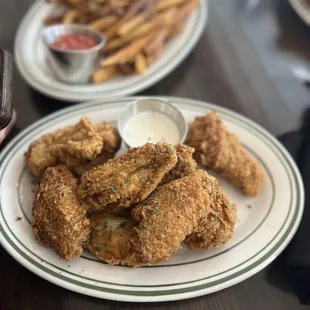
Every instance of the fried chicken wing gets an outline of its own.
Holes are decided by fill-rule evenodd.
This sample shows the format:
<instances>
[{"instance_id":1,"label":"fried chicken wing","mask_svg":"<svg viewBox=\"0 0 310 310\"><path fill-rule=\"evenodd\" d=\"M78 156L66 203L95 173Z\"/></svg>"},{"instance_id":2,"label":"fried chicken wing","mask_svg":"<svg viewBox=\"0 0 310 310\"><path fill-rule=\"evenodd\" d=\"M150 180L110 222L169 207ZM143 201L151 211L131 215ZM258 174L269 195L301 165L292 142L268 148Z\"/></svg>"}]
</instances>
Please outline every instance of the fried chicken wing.
<instances>
[{"instance_id":1,"label":"fried chicken wing","mask_svg":"<svg viewBox=\"0 0 310 310\"><path fill-rule=\"evenodd\" d=\"M105 121L98 125L92 126L96 133L100 135L100 136L103 141L103 148L101 152L98 156L93 159L89 160L80 160L74 161L74 157L71 157L71 165L73 170L76 174L81 175L86 172L92 169L105 163L109 160L113 158L115 154L119 149L121 144L121 139L118 133L116 128L110 124ZM89 144L89 141L86 143Z\"/></svg>"},{"instance_id":2,"label":"fried chicken wing","mask_svg":"<svg viewBox=\"0 0 310 310\"><path fill-rule=\"evenodd\" d=\"M98 133L99 133L103 140L104 147L104 151L105 153L114 154L119 150L121 142L121 139L116 128L107 122L103 121L101 124L93 126L94 130Z\"/></svg>"},{"instance_id":3,"label":"fried chicken wing","mask_svg":"<svg viewBox=\"0 0 310 310\"><path fill-rule=\"evenodd\" d=\"M90 237L87 246L90 251L102 260L110 264L118 264L126 258L129 254L129 243L133 234L133 229L136 223L132 218L125 217L100 211L92 214L90 218L91 228Z\"/></svg>"},{"instance_id":4,"label":"fried chicken wing","mask_svg":"<svg viewBox=\"0 0 310 310\"><path fill-rule=\"evenodd\" d=\"M121 140L115 128L111 125L105 122L98 125L92 126L88 117L82 117L79 123L74 126L69 126L43 136L31 144L28 150L25 154L25 159L26 165L30 172L38 176L42 175L45 169L49 167L54 166L58 163L66 164L69 169L78 174L84 173L89 165L94 166L98 157L107 154L115 153L119 149Z\"/></svg>"},{"instance_id":5,"label":"fried chicken wing","mask_svg":"<svg viewBox=\"0 0 310 310\"><path fill-rule=\"evenodd\" d=\"M195 172L196 171L196 167L197 165L195 161L192 157L194 152L194 149L187 146L183 144L179 144L175 146L175 147L178 160L177 159L177 164L166 174L160 184L164 184L168 182L185 176Z\"/></svg>"},{"instance_id":6,"label":"fried chicken wing","mask_svg":"<svg viewBox=\"0 0 310 310\"><path fill-rule=\"evenodd\" d=\"M246 196L253 197L257 195L263 187L264 179L263 172L256 161L248 155L242 147L238 138L229 131L223 123L217 116L216 112L212 112L205 116L197 117L190 127L186 143L194 148L195 148L195 158L203 165L211 168L220 173L239 187Z\"/></svg>"},{"instance_id":7,"label":"fried chicken wing","mask_svg":"<svg viewBox=\"0 0 310 310\"><path fill-rule=\"evenodd\" d=\"M44 170L48 167L55 166L57 163L57 158L52 154L51 150L51 146L55 141L53 134L46 134L35 141L31 144L28 150L25 154L25 162L27 167L30 172L37 176L43 175Z\"/></svg>"},{"instance_id":8,"label":"fried chicken wing","mask_svg":"<svg viewBox=\"0 0 310 310\"><path fill-rule=\"evenodd\" d=\"M230 203L224 191L219 185L217 180L205 171L199 169L198 173L203 187L210 197L210 211L205 213L205 214L199 221L193 233L186 237L185 242L189 248L211 248L220 246L228 242L232 237L236 220L236 206Z\"/></svg>"},{"instance_id":9,"label":"fried chicken wing","mask_svg":"<svg viewBox=\"0 0 310 310\"><path fill-rule=\"evenodd\" d=\"M168 260L172 254L176 251L185 237L193 232L199 220L203 215L208 213L210 206L210 201L208 193L203 187L201 183L201 179L198 173L194 173L187 176L158 187L148 198L132 210L132 216L141 223L135 228L134 228L130 246L134 249L134 253L126 263L129 264L139 265L156 264Z\"/></svg>"},{"instance_id":10,"label":"fried chicken wing","mask_svg":"<svg viewBox=\"0 0 310 310\"><path fill-rule=\"evenodd\" d=\"M61 130L55 133L56 140L55 144L51 145L51 152L60 162L65 164L69 169L74 171L74 167L84 164L96 158L101 152L103 148L103 140L101 136L91 125L90 120L86 117L82 117L81 121L76 125L69 130L65 130L65 134L61 136Z\"/></svg>"},{"instance_id":11,"label":"fried chicken wing","mask_svg":"<svg viewBox=\"0 0 310 310\"><path fill-rule=\"evenodd\" d=\"M105 164L89 171L82 175L78 189L78 195L81 201L89 208L98 208L105 207L115 210L128 207L145 199L149 194L153 192L166 173L174 167L177 161L176 151L173 146L166 143L159 143L155 144L147 144L138 148L132 148L125 155L112 159Z\"/></svg>"},{"instance_id":12,"label":"fried chicken wing","mask_svg":"<svg viewBox=\"0 0 310 310\"><path fill-rule=\"evenodd\" d=\"M41 243L53 249L61 259L69 261L75 256L80 256L83 250L82 246L88 238L89 234L89 221L86 216L86 211L81 205L76 196L76 180L66 166L59 166L46 169L39 185L37 189L36 196L33 208L33 216L32 225L35 236Z\"/></svg>"}]
</instances>

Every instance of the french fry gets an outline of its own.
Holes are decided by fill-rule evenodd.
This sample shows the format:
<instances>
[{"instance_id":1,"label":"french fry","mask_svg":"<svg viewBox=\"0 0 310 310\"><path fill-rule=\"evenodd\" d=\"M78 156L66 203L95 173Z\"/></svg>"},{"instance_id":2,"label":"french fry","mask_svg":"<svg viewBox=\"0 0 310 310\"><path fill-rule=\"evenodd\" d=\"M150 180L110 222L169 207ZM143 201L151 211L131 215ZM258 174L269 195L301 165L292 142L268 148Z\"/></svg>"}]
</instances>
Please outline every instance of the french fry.
<instances>
[{"instance_id":1,"label":"french fry","mask_svg":"<svg viewBox=\"0 0 310 310\"><path fill-rule=\"evenodd\" d=\"M117 34L118 29L125 23L136 15L138 11L138 5L131 5L124 16L112 27L110 28L106 31L105 32L106 39L109 40L115 37Z\"/></svg>"},{"instance_id":2,"label":"french fry","mask_svg":"<svg viewBox=\"0 0 310 310\"><path fill-rule=\"evenodd\" d=\"M132 10L129 10L127 14L122 18L113 26L105 31L104 33L106 37L107 40L109 40L115 37L117 34L118 29L132 17L135 13L132 8Z\"/></svg>"},{"instance_id":3,"label":"french fry","mask_svg":"<svg viewBox=\"0 0 310 310\"><path fill-rule=\"evenodd\" d=\"M129 5L131 0L110 0L110 3L112 7L117 8L123 8Z\"/></svg>"},{"instance_id":4,"label":"french fry","mask_svg":"<svg viewBox=\"0 0 310 310\"><path fill-rule=\"evenodd\" d=\"M115 15L110 15L98 19L88 24L89 27L93 29L100 30L102 30L101 31L106 29L115 23L118 19Z\"/></svg>"},{"instance_id":5,"label":"french fry","mask_svg":"<svg viewBox=\"0 0 310 310\"><path fill-rule=\"evenodd\" d=\"M44 24L48 26L61 23L63 19L63 16L50 16L52 17L48 17L44 20Z\"/></svg>"},{"instance_id":6,"label":"french fry","mask_svg":"<svg viewBox=\"0 0 310 310\"><path fill-rule=\"evenodd\" d=\"M96 0L96 3L103 4L108 2L109 1L111 0Z\"/></svg>"},{"instance_id":7,"label":"french fry","mask_svg":"<svg viewBox=\"0 0 310 310\"><path fill-rule=\"evenodd\" d=\"M157 12L164 10L171 7L175 7L187 1L185 0L166 0L162 1L158 1L154 8L154 11Z\"/></svg>"},{"instance_id":8,"label":"french fry","mask_svg":"<svg viewBox=\"0 0 310 310\"><path fill-rule=\"evenodd\" d=\"M148 35L146 36L138 39L134 41L130 44L112 55L103 60L100 64L102 67L106 67L114 65L121 64L125 63L134 59L135 55L139 53L142 50L152 37L152 35Z\"/></svg>"},{"instance_id":9,"label":"french fry","mask_svg":"<svg viewBox=\"0 0 310 310\"><path fill-rule=\"evenodd\" d=\"M183 27L179 24L176 24L169 28L168 39L169 39L177 34L181 32L182 28Z\"/></svg>"},{"instance_id":10,"label":"french fry","mask_svg":"<svg viewBox=\"0 0 310 310\"><path fill-rule=\"evenodd\" d=\"M107 4L108 5L105 5L101 8L97 10L94 10L94 12L95 12L99 15L103 16L107 15L114 12L113 11L113 10L111 6Z\"/></svg>"},{"instance_id":11,"label":"french fry","mask_svg":"<svg viewBox=\"0 0 310 310\"><path fill-rule=\"evenodd\" d=\"M162 50L165 42L169 34L169 30L168 28L164 28L157 33L153 40L148 43L143 50L144 51L146 55L151 55L158 56Z\"/></svg>"},{"instance_id":12,"label":"french fry","mask_svg":"<svg viewBox=\"0 0 310 310\"><path fill-rule=\"evenodd\" d=\"M117 73L117 69L115 66L112 66L105 68L98 71L93 72L92 77L92 81L94 84L98 84L108 80Z\"/></svg>"},{"instance_id":13,"label":"french fry","mask_svg":"<svg viewBox=\"0 0 310 310\"><path fill-rule=\"evenodd\" d=\"M156 15L155 14L155 19L157 18L161 20L166 26L171 25L174 21L174 19L177 13L177 8L173 7L163 12L156 17Z\"/></svg>"},{"instance_id":14,"label":"french fry","mask_svg":"<svg viewBox=\"0 0 310 310\"><path fill-rule=\"evenodd\" d=\"M75 21L79 16L80 15L80 11L76 10L77 9L74 9L70 10L65 14L63 18L62 23L66 24L70 24L75 22Z\"/></svg>"},{"instance_id":15,"label":"french fry","mask_svg":"<svg viewBox=\"0 0 310 310\"><path fill-rule=\"evenodd\" d=\"M178 11L178 16L175 18L174 23L175 25L182 22L182 21L192 10L196 8L199 3L199 0L191 0L187 2L182 6L180 8Z\"/></svg>"},{"instance_id":16,"label":"french fry","mask_svg":"<svg viewBox=\"0 0 310 310\"><path fill-rule=\"evenodd\" d=\"M114 51L119 48L134 40L138 38L146 35L153 32L154 30L160 26L159 23L155 23L154 20L152 23L143 25L135 32L134 32L130 35L124 37L118 38L116 38L110 41L103 49L103 53L111 52Z\"/></svg>"},{"instance_id":17,"label":"french fry","mask_svg":"<svg viewBox=\"0 0 310 310\"><path fill-rule=\"evenodd\" d=\"M127 34L129 32L136 27L140 25L145 21L146 17L147 16L143 13L140 14L136 16L132 19L120 26L117 32L117 33L119 36L123 36Z\"/></svg>"},{"instance_id":18,"label":"french fry","mask_svg":"<svg viewBox=\"0 0 310 310\"><path fill-rule=\"evenodd\" d=\"M152 20L142 25L138 28L129 34L123 37L117 38L114 39L107 43L107 45L103 48L102 52L104 53L111 52L121 47L135 39L148 34L154 31L155 30L167 25L173 21L173 17L174 17L176 13L176 9L172 9L165 12L157 15L157 17L152 19Z\"/></svg>"},{"instance_id":19,"label":"french fry","mask_svg":"<svg viewBox=\"0 0 310 310\"><path fill-rule=\"evenodd\" d=\"M136 73L141 74L145 72L147 65L145 56L141 53L139 53L135 58L135 69Z\"/></svg>"},{"instance_id":20,"label":"french fry","mask_svg":"<svg viewBox=\"0 0 310 310\"><path fill-rule=\"evenodd\" d=\"M120 64L118 67L120 72L124 75L130 75L135 73L135 68L133 64L131 63L123 63L125 64Z\"/></svg>"},{"instance_id":21,"label":"french fry","mask_svg":"<svg viewBox=\"0 0 310 310\"><path fill-rule=\"evenodd\" d=\"M148 55L144 58L146 58L146 63L148 68L153 62L154 62L155 58L154 56L148 56Z\"/></svg>"}]
</instances>

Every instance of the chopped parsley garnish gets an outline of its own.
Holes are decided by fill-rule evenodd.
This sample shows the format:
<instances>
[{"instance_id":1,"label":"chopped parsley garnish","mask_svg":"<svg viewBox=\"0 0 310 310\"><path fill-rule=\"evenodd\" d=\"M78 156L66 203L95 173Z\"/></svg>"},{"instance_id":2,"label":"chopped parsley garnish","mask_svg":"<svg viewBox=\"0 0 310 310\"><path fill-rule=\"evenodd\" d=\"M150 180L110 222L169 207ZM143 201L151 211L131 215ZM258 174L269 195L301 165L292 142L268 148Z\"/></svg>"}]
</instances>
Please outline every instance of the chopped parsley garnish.
<instances>
[{"instance_id":1,"label":"chopped parsley garnish","mask_svg":"<svg viewBox=\"0 0 310 310\"><path fill-rule=\"evenodd\" d=\"M108 188L108 191L111 193L116 193L117 191L118 190L113 187L109 187L111 188Z\"/></svg>"},{"instance_id":2,"label":"chopped parsley garnish","mask_svg":"<svg viewBox=\"0 0 310 310\"><path fill-rule=\"evenodd\" d=\"M166 196L166 200L170 200L171 197L168 195Z\"/></svg>"},{"instance_id":3,"label":"chopped parsley garnish","mask_svg":"<svg viewBox=\"0 0 310 310\"><path fill-rule=\"evenodd\" d=\"M16 217L15 221L19 221L22 220L22 217Z\"/></svg>"},{"instance_id":4,"label":"chopped parsley garnish","mask_svg":"<svg viewBox=\"0 0 310 310\"><path fill-rule=\"evenodd\" d=\"M141 179L142 177L141 173L140 175L139 173L138 178Z\"/></svg>"},{"instance_id":5,"label":"chopped parsley garnish","mask_svg":"<svg viewBox=\"0 0 310 310\"><path fill-rule=\"evenodd\" d=\"M95 251L100 252L101 250L101 248L99 247L94 247Z\"/></svg>"},{"instance_id":6,"label":"chopped parsley garnish","mask_svg":"<svg viewBox=\"0 0 310 310\"><path fill-rule=\"evenodd\" d=\"M147 223L141 223L141 227L146 228L148 227Z\"/></svg>"},{"instance_id":7,"label":"chopped parsley garnish","mask_svg":"<svg viewBox=\"0 0 310 310\"><path fill-rule=\"evenodd\" d=\"M131 179L129 178L125 178L124 181L124 183L130 183Z\"/></svg>"},{"instance_id":8,"label":"chopped parsley garnish","mask_svg":"<svg viewBox=\"0 0 310 310\"><path fill-rule=\"evenodd\" d=\"M151 178L150 181L151 184L155 184L155 180Z\"/></svg>"},{"instance_id":9,"label":"chopped parsley garnish","mask_svg":"<svg viewBox=\"0 0 310 310\"><path fill-rule=\"evenodd\" d=\"M158 210L157 208L153 208L150 210L152 215L156 213Z\"/></svg>"},{"instance_id":10,"label":"chopped parsley garnish","mask_svg":"<svg viewBox=\"0 0 310 310\"><path fill-rule=\"evenodd\" d=\"M111 240L112 231L110 230L108 234L108 241L112 241Z\"/></svg>"},{"instance_id":11,"label":"chopped parsley garnish","mask_svg":"<svg viewBox=\"0 0 310 310\"><path fill-rule=\"evenodd\" d=\"M182 250L184 248L180 245L177 249L178 250Z\"/></svg>"},{"instance_id":12,"label":"chopped parsley garnish","mask_svg":"<svg viewBox=\"0 0 310 310\"><path fill-rule=\"evenodd\" d=\"M167 150L170 155L173 154L173 149L169 146L168 145Z\"/></svg>"}]
</instances>

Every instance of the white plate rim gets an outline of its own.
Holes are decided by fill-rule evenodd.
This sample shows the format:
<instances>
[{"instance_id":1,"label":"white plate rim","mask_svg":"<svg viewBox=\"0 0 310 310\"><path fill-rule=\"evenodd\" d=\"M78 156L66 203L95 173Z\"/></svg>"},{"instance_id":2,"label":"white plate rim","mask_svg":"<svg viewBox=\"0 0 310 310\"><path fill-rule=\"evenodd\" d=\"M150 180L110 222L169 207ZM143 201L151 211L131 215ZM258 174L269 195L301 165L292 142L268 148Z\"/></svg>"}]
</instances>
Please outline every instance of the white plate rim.
<instances>
[{"instance_id":1,"label":"white plate rim","mask_svg":"<svg viewBox=\"0 0 310 310\"><path fill-rule=\"evenodd\" d=\"M287 229L285 237L277 246L276 250L264 257L257 263L242 274L214 286L195 290L190 290L182 294L163 295L151 297L146 301L160 301L177 300L199 296L217 291L240 282L256 273L265 267L277 257L289 242L294 235L297 229L301 219L303 211L304 197L304 192L302 180L300 174L296 165L291 157L281 144L269 133L259 125L237 113L215 105L190 99L173 97L157 97L165 100L169 100L175 103L194 104L226 114L241 121L260 132L274 144L281 153L283 157L286 161L290 170L293 174L295 179L295 184L297 195L297 200L294 212L294 218ZM9 242L4 236L4 230L0 224L0 240L5 249L18 261L29 270L49 281L66 288L80 293L102 298L106 298L114 300L142 302L147 300L138 295L130 296L98 291L86 291L86 288L58 279L51 275L45 273L42 268L38 269L30 262L24 259L11 247ZM112 101L135 100L144 97L130 97L126 98L109 100L98 100L94 102L81 104L58 111L40 120L27 128L11 141L5 148L0 156L0 160L1 164L0 168L2 171L3 161L10 150L20 139L24 139L35 127L40 126L55 117L82 109L89 109L90 107L104 105ZM2 215L2 206L1 209L1 217Z\"/></svg>"},{"instance_id":2,"label":"white plate rim","mask_svg":"<svg viewBox=\"0 0 310 310\"><path fill-rule=\"evenodd\" d=\"M22 40L27 34L25 30L31 22L33 14L45 4L45 0L36 0L29 9L23 18L18 28L15 39L14 48L15 61L19 71L28 84L36 90L50 97L71 102L80 102L98 99L107 96L102 92L95 92L91 95L84 95L73 93L75 92L58 91L42 83L39 79L35 79L31 74L31 68L28 67L26 54L24 55L21 42ZM196 21L196 26L193 33L189 36L187 41L180 50L176 54L177 56L173 58L157 71L149 75L146 74L141 80L134 85L115 92L111 97L110 93L108 98L132 95L142 91L160 81L179 66L192 50L194 48L202 34L206 24L208 16L208 0L201 0L200 7L196 10L198 10L199 15Z\"/></svg>"}]
</instances>

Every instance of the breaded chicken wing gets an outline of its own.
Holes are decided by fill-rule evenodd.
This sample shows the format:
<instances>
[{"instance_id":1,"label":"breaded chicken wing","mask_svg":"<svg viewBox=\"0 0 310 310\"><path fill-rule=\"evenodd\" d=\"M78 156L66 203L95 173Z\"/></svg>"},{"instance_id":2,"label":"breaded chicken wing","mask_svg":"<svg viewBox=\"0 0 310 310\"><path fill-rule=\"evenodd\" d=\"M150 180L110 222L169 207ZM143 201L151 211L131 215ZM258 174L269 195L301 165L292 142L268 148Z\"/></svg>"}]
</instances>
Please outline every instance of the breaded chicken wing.
<instances>
[{"instance_id":1,"label":"breaded chicken wing","mask_svg":"<svg viewBox=\"0 0 310 310\"><path fill-rule=\"evenodd\" d=\"M178 160L177 159L177 164L166 174L160 184L164 184L168 182L172 181L190 174L195 172L196 171L196 167L197 165L195 161L192 157L194 152L194 149L187 146L183 144L179 144L175 146L175 147Z\"/></svg>"},{"instance_id":2,"label":"breaded chicken wing","mask_svg":"<svg viewBox=\"0 0 310 310\"><path fill-rule=\"evenodd\" d=\"M107 122L104 121L98 125L93 126L94 130L102 137L104 146L104 153L113 154L114 154L119 150L121 142L121 139L116 128Z\"/></svg>"},{"instance_id":3,"label":"breaded chicken wing","mask_svg":"<svg viewBox=\"0 0 310 310\"><path fill-rule=\"evenodd\" d=\"M56 139L56 143L51 146L51 153L57 158L59 162L64 163L69 169L74 171L75 167L80 165L85 164L90 161L95 159L101 152L103 148L103 141L102 137L91 125L90 120L86 117L82 117L81 121L76 125L69 130L65 130L65 134L60 136L62 129L58 130L55 134Z\"/></svg>"},{"instance_id":4,"label":"breaded chicken wing","mask_svg":"<svg viewBox=\"0 0 310 310\"><path fill-rule=\"evenodd\" d=\"M197 117L190 127L186 143L194 148L195 148L195 158L203 165L211 168L220 173L239 187L245 195L252 197L256 196L263 187L264 179L263 171L252 157L250 157L242 147L238 138L229 131L223 123L217 116L216 112L212 112L208 114L209 115Z\"/></svg>"},{"instance_id":5,"label":"breaded chicken wing","mask_svg":"<svg viewBox=\"0 0 310 310\"><path fill-rule=\"evenodd\" d=\"M211 248L221 246L230 240L233 233L236 220L236 206L230 203L224 191L219 185L217 180L206 172L202 170L197 170L203 187L210 197L210 211L205 213L205 214L199 221L193 233L186 237L185 242L189 248Z\"/></svg>"},{"instance_id":6,"label":"breaded chicken wing","mask_svg":"<svg viewBox=\"0 0 310 310\"><path fill-rule=\"evenodd\" d=\"M166 143L159 143L155 144L147 144L138 148L132 148L125 155L112 159L105 164L89 171L82 175L78 189L78 195L81 201L89 208L96 208L105 207L114 210L126 208L147 198L149 194L153 192L164 176L168 172L174 167L177 161L176 151L173 146Z\"/></svg>"},{"instance_id":7,"label":"breaded chicken wing","mask_svg":"<svg viewBox=\"0 0 310 310\"><path fill-rule=\"evenodd\" d=\"M78 174L85 172L88 166L93 162L92 167L95 163L98 156L115 153L119 149L121 140L115 128L111 125L105 122L96 126L92 126L88 117L82 117L79 123L74 126L69 126L43 136L32 143L25 155L25 159L26 165L29 171L38 176L42 175L45 169L48 167L54 166L58 163L66 164L69 169Z\"/></svg>"},{"instance_id":8,"label":"breaded chicken wing","mask_svg":"<svg viewBox=\"0 0 310 310\"><path fill-rule=\"evenodd\" d=\"M210 205L209 195L202 185L199 173L194 173L187 176L158 187L148 198L132 210L132 216L141 223L133 230L133 237L130 242L130 246L134 253L125 261L127 265L141 265L156 264L168 260L171 256L178 248L187 235L191 234L197 225L200 218L209 211Z\"/></svg>"},{"instance_id":9,"label":"breaded chicken wing","mask_svg":"<svg viewBox=\"0 0 310 310\"><path fill-rule=\"evenodd\" d=\"M59 166L46 169L39 185L37 189L36 196L33 208L33 216L32 225L35 236L41 243L53 249L61 259L69 261L75 256L80 256L83 250L82 246L88 238L90 230L89 227L89 221L86 216L86 211L81 205L76 196L76 180L66 166Z\"/></svg>"},{"instance_id":10,"label":"breaded chicken wing","mask_svg":"<svg viewBox=\"0 0 310 310\"><path fill-rule=\"evenodd\" d=\"M110 124L104 121L98 125L92 126L96 133L98 133L103 141L103 148L100 154L93 159L89 160L81 160L71 164L73 167L72 169L76 174L81 175L95 167L99 166L105 163L109 160L113 158L115 154L119 149L121 144L121 139L116 128ZM74 158L71 157L71 161L74 161Z\"/></svg>"},{"instance_id":11,"label":"breaded chicken wing","mask_svg":"<svg viewBox=\"0 0 310 310\"><path fill-rule=\"evenodd\" d=\"M87 246L90 251L102 260L110 264L118 264L126 258L129 254L129 243L133 234L133 228L137 223L131 218L121 216L101 211L95 212L90 216L91 230L90 237Z\"/></svg>"},{"instance_id":12,"label":"breaded chicken wing","mask_svg":"<svg viewBox=\"0 0 310 310\"><path fill-rule=\"evenodd\" d=\"M41 137L32 143L29 148L25 154L25 162L27 167L30 172L37 176L41 176L47 167L55 166L57 163L57 158L53 155L51 151L51 147L55 141L53 134L46 134Z\"/></svg>"}]
</instances>

